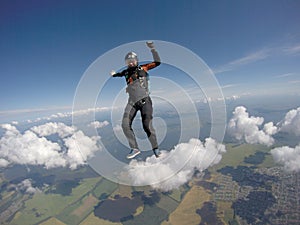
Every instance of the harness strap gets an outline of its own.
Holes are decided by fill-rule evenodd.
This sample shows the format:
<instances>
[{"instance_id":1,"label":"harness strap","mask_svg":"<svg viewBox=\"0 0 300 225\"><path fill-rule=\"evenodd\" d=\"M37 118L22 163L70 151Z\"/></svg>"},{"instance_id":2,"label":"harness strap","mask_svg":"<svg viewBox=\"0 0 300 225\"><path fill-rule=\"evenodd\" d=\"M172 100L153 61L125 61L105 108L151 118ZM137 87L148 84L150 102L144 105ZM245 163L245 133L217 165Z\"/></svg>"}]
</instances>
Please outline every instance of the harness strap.
<instances>
[{"instance_id":1,"label":"harness strap","mask_svg":"<svg viewBox=\"0 0 300 225\"><path fill-rule=\"evenodd\" d=\"M140 76L139 71L142 70L143 70L146 72L148 72L143 69L145 68L143 68L140 66L138 66L133 73L128 79L125 80L127 80L127 84L132 84L133 82L134 81L138 79L139 79ZM126 79L128 76L127 74Z\"/></svg>"}]
</instances>

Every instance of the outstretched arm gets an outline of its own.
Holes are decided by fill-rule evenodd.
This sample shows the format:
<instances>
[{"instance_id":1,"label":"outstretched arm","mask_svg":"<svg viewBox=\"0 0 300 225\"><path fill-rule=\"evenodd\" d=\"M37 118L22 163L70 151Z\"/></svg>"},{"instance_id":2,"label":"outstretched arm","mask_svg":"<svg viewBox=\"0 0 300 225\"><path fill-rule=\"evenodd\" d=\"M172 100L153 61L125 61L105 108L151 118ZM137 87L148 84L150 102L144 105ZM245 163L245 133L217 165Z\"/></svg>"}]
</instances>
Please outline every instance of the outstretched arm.
<instances>
[{"instance_id":1,"label":"outstretched arm","mask_svg":"<svg viewBox=\"0 0 300 225\"><path fill-rule=\"evenodd\" d=\"M124 71L116 73L113 69L110 73L112 77L120 77L124 76Z\"/></svg>"}]
</instances>

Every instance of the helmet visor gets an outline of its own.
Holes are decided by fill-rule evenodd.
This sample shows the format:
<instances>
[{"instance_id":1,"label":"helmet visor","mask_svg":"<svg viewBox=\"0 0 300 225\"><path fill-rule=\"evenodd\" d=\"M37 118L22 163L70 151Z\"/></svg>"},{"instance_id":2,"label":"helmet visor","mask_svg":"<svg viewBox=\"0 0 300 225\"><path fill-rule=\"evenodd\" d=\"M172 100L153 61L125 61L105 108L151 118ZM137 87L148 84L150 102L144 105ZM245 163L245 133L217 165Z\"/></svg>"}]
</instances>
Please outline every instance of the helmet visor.
<instances>
[{"instance_id":1,"label":"helmet visor","mask_svg":"<svg viewBox=\"0 0 300 225\"><path fill-rule=\"evenodd\" d=\"M127 54L125 58L125 63L129 66L136 66L138 62L138 59L136 53L132 52L131 52Z\"/></svg>"},{"instance_id":2,"label":"helmet visor","mask_svg":"<svg viewBox=\"0 0 300 225\"><path fill-rule=\"evenodd\" d=\"M138 62L136 58L129 58L125 60L125 63L128 65L137 65L137 61Z\"/></svg>"}]
</instances>

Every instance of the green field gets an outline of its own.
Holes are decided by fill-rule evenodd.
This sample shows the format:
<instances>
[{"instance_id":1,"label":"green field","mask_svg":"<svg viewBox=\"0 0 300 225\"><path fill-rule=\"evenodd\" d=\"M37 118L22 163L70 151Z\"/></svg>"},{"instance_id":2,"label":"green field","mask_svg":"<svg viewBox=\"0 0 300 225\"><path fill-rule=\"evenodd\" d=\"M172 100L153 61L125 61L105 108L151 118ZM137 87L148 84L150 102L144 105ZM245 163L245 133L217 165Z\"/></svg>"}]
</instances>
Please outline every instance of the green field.
<instances>
[{"instance_id":1,"label":"green field","mask_svg":"<svg viewBox=\"0 0 300 225\"><path fill-rule=\"evenodd\" d=\"M178 189L174 189L174 191L173 189L169 195L171 198L178 202L182 201L181 200L182 192Z\"/></svg>"},{"instance_id":2,"label":"green field","mask_svg":"<svg viewBox=\"0 0 300 225\"><path fill-rule=\"evenodd\" d=\"M134 220L129 220L122 223L125 225L142 225L140 224L147 225L160 224L162 221L168 217L168 212L165 210L161 208L160 208L156 205L151 206L145 205L145 207L142 213L135 217L134 216Z\"/></svg>"},{"instance_id":3,"label":"green field","mask_svg":"<svg viewBox=\"0 0 300 225\"><path fill-rule=\"evenodd\" d=\"M179 204L179 203L172 198L166 195L162 195L160 200L157 204L157 206L167 211L169 214L175 210Z\"/></svg>"},{"instance_id":4,"label":"green field","mask_svg":"<svg viewBox=\"0 0 300 225\"><path fill-rule=\"evenodd\" d=\"M80 200L66 208L57 216L58 219L63 222L67 224L71 224L73 225L78 224L82 221L94 210L94 206L98 203L98 201L94 196L90 195L86 196Z\"/></svg>"},{"instance_id":5,"label":"green field","mask_svg":"<svg viewBox=\"0 0 300 225\"><path fill-rule=\"evenodd\" d=\"M80 223L80 225L122 225L122 223L121 223L109 222L111 221L101 219L95 216L94 213L91 213L85 220Z\"/></svg>"},{"instance_id":6,"label":"green field","mask_svg":"<svg viewBox=\"0 0 300 225\"><path fill-rule=\"evenodd\" d=\"M66 208L73 205L92 190L98 182L99 182L100 178L90 178L82 180L79 186L75 187L72 191L71 195L64 196L57 194L51 194L37 193L30 199L25 202L24 209L20 211L16 217L12 220L10 224L31 225L36 224L49 218L58 215Z\"/></svg>"},{"instance_id":7,"label":"green field","mask_svg":"<svg viewBox=\"0 0 300 225\"><path fill-rule=\"evenodd\" d=\"M261 145L242 144L237 146L232 144L226 144L226 153L223 153L221 162L215 166L213 168L217 170L222 168L226 166L231 166L235 167L239 165L244 165L246 166L251 165L244 162L245 157L250 157L248 156L253 155L258 151L268 153L269 153L269 148L265 146ZM262 164L264 166L272 166L273 164L272 158L270 155L266 155L266 159L265 160Z\"/></svg>"},{"instance_id":8,"label":"green field","mask_svg":"<svg viewBox=\"0 0 300 225\"><path fill-rule=\"evenodd\" d=\"M118 188L118 184L117 184L113 182L103 178L97 185L97 187L93 190L93 194L95 197L100 198L104 194L108 196L112 193Z\"/></svg>"}]
</instances>

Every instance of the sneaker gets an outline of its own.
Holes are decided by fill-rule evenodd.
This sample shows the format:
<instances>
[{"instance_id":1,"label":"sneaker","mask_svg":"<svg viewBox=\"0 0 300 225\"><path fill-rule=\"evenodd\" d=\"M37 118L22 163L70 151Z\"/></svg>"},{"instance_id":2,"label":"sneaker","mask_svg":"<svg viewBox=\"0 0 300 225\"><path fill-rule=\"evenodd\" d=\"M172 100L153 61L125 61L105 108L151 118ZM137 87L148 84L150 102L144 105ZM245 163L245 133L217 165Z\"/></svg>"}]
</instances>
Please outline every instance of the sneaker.
<instances>
[{"instance_id":1,"label":"sneaker","mask_svg":"<svg viewBox=\"0 0 300 225\"><path fill-rule=\"evenodd\" d=\"M135 157L136 156L141 153L138 149L131 149L130 153L127 155L127 159L131 159Z\"/></svg>"},{"instance_id":2,"label":"sneaker","mask_svg":"<svg viewBox=\"0 0 300 225\"><path fill-rule=\"evenodd\" d=\"M159 150L160 149L153 149L153 152L156 157L156 158L160 157L161 153Z\"/></svg>"}]
</instances>

